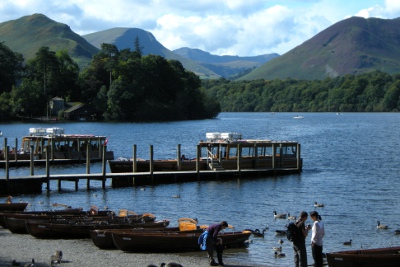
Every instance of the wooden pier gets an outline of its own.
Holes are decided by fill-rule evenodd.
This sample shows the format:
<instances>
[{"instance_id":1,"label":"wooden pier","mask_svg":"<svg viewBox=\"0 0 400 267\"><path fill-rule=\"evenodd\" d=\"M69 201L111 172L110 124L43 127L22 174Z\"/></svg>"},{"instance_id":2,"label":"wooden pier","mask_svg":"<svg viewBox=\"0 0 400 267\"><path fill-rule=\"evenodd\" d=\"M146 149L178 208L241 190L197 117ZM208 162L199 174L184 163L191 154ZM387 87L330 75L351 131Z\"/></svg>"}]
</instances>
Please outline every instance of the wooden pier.
<instances>
[{"instance_id":1,"label":"wooden pier","mask_svg":"<svg viewBox=\"0 0 400 267\"><path fill-rule=\"evenodd\" d=\"M302 169L302 161L300 157L300 144L296 144L296 165L288 168L274 163L282 160L279 157L275 158L275 153L273 154L271 167L243 168L241 161L241 150L239 145L238 150L237 166L233 169L222 169L218 168L206 169L200 169L199 166L200 157L198 152L196 163L196 170L187 170L165 171L154 171L153 146L150 144L150 156L149 165L150 167L148 171L135 171L136 164L133 162L133 167L129 172L115 173L106 173L106 166L107 162L104 155L107 149L105 145L102 150L103 153L101 173L90 173L90 153L87 153L86 164L86 173L74 174L50 174L51 155L47 151L45 161L46 169L46 174L34 175L34 167L37 163L31 156L30 163L30 174L25 176L19 176L9 177L9 167L8 146L5 147L5 177L0 177L0 194L6 194L41 193L43 184L46 184L46 190L50 192L50 181L57 181L57 189L62 191L62 182L71 182L75 183L75 190L78 190L79 181L86 180L86 187L89 191L91 187L91 181L101 181L102 188L105 189L107 180L111 178L111 186L115 188L119 187L151 185L171 183L233 179L252 177L262 177L296 173L300 173ZM136 162L136 144L133 147L134 162ZM180 144L177 149L178 152L177 159L180 159ZM176 165L181 166L181 161L177 160ZM259 158L255 157L255 163L257 164ZM273 144L273 151L276 152Z\"/></svg>"}]
</instances>

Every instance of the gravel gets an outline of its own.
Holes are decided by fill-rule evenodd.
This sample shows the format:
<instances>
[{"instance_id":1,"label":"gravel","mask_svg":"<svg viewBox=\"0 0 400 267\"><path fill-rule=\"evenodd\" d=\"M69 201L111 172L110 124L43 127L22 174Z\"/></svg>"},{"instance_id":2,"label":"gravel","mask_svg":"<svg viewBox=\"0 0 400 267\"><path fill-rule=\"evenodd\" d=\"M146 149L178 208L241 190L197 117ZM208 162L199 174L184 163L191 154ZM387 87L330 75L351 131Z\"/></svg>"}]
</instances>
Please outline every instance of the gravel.
<instances>
[{"instance_id":1,"label":"gravel","mask_svg":"<svg viewBox=\"0 0 400 267\"><path fill-rule=\"evenodd\" d=\"M140 267L145 267L152 264L158 266L162 263L176 262L185 267L204 267L209 266L206 254L205 252L198 253L166 254L127 253L117 250L102 250L98 248L92 243L91 239L71 240L51 240L37 239L29 235L25 235L13 234L6 229L0 228L0 267L13 266L12 261L14 260L22 266L28 266L34 258L36 267L46 267L50 266L50 257L54 254L56 250L61 250L63 254L62 262L56 266L65 267L92 266L113 267L127 266ZM224 266L231 267L267 267L264 265L248 265L240 263L226 261Z\"/></svg>"}]
</instances>

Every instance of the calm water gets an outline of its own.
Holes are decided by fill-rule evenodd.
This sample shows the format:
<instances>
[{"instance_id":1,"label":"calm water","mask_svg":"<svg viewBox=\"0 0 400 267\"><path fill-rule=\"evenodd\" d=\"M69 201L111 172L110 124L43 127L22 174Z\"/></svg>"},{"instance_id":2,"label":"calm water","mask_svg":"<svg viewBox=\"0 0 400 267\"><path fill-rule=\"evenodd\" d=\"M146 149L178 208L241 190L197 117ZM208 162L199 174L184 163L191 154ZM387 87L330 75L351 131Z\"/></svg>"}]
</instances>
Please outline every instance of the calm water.
<instances>
[{"instance_id":1,"label":"calm water","mask_svg":"<svg viewBox=\"0 0 400 267\"><path fill-rule=\"evenodd\" d=\"M109 136L109 149L114 150L116 157L131 157L133 143L138 145L138 157L148 158L150 144L154 145L155 158L175 158L177 144L182 144L182 152L190 157L195 157L195 146L200 139L205 139L205 132L241 132L245 138L260 138L280 140L297 140L302 144L303 172L299 175L293 175L246 180L238 180L177 184L138 188L108 189L102 191L100 182L92 182L93 190L86 190L86 181L79 182L80 191L75 192L73 183L63 182L63 192L53 191L39 195L24 195L17 197L31 203L34 210L51 209L51 203L62 203L87 208L92 204L117 210L125 208L139 213L148 212L156 214L159 219L168 218L174 226L179 217L197 217L201 225L226 220L240 230L247 228L260 229L269 226L265 238L255 238L247 249L227 250L225 254L228 264L230 259L251 263L272 266L292 266L292 245L284 238L283 251L288 257L277 259L273 257L272 246L279 246L274 230L283 229L288 220L274 220L273 211L280 213L290 213L297 216L303 210L310 212L315 209L312 204L316 201L326 204L324 208L317 208L325 223L326 233L324 251L366 248L394 245L400 245L400 236L394 236L394 229L400 229L400 203L398 190L400 186L400 114L376 113L352 114L316 113L293 114L289 113L223 113L215 120L162 123L70 123L49 125L45 124L0 124L0 129L13 147L14 138L26 135L29 127L63 127L67 133L90 133ZM84 172L86 165L78 165L69 168L59 167L51 169L53 173L71 173ZM376 220L389 225L389 230L376 230ZM28 173L27 167L12 170L11 174ZM91 166L91 172L100 172L100 163ZM350 239L354 240L352 247L346 247L341 244ZM293 119L293 115L303 115L304 119ZM308 246L309 263L312 263L311 251ZM43 173L44 169L36 169L35 173ZM204 253L195 253L200 257L205 257ZM0 175L4 177L4 171L0 169ZM55 182L50 188L57 189ZM172 198L178 194L182 198Z\"/></svg>"}]
</instances>

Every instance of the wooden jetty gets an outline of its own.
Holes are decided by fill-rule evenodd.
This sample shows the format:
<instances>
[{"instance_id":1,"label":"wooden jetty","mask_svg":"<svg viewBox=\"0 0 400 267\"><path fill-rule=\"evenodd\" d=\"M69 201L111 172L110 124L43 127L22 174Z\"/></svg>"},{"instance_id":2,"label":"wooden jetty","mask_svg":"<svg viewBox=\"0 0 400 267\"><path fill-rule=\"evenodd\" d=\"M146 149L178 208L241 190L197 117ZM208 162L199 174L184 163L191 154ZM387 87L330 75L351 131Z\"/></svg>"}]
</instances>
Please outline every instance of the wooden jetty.
<instances>
[{"instance_id":1,"label":"wooden jetty","mask_svg":"<svg viewBox=\"0 0 400 267\"><path fill-rule=\"evenodd\" d=\"M135 161L133 161L131 170L123 172L106 172L106 166L107 162L104 154L107 150L106 146L103 146L102 169L101 173L90 173L90 153L87 154L86 167L86 173L74 174L50 174L50 160L51 158L48 152L45 160L46 168L46 174L34 175L35 160L30 159L30 175L9 177L9 164L5 163L5 178L0 177L0 194L42 193L42 184L46 184L46 190L51 190L50 185L50 181L58 181L58 190L62 190L62 182L75 182L75 190L78 190L78 184L80 180L86 180L87 189L90 189L90 185L91 181L101 181L103 190L106 186L107 179L111 179L111 187L139 186L172 183L192 182L252 177L260 177L281 175L295 173L300 173L302 170L302 159L300 156L300 144L296 143L287 143L287 141L282 141L282 143L276 142L271 144L273 152L271 156L271 164L256 166L260 160L257 155L254 159L255 163L250 166L246 162L242 161L240 144L238 144L236 166L228 169L220 168L216 168L202 169L199 163L201 160L199 151L195 160L195 168L190 170L184 170L180 168L181 164L180 146L178 143L176 164L178 165L178 170L154 170L153 148L150 144L150 150L149 169L137 171ZM276 154L276 149L285 145L295 147L295 154L292 155L294 161L288 166L279 164L283 159ZM136 161L136 145L133 145L133 152L134 158ZM200 151L199 144L197 150Z\"/></svg>"}]
</instances>

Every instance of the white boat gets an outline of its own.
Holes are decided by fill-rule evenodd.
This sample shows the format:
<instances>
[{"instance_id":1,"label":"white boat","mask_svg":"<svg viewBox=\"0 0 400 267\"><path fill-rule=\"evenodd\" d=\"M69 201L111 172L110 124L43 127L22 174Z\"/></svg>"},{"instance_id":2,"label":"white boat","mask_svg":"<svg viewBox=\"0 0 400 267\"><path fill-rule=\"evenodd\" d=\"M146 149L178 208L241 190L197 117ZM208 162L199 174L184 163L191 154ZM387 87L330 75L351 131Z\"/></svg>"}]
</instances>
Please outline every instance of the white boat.
<instances>
[{"instance_id":1,"label":"white boat","mask_svg":"<svg viewBox=\"0 0 400 267\"><path fill-rule=\"evenodd\" d=\"M292 118L297 119L304 119L304 117L302 116L295 116Z\"/></svg>"},{"instance_id":2,"label":"white boat","mask_svg":"<svg viewBox=\"0 0 400 267\"><path fill-rule=\"evenodd\" d=\"M49 155L52 163L72 163L85 162L87 157L86 156L87 151L89 151L91 161L102 161L102 147L107 144L108 140L105 136L101 136L89 134L65 134L63 128L29 128L29 135L23 137L21 147L17 150L14 148L11 149L9 155L10 163L15 163L15 157L17 157L19 165L29 164L31 149L33 149L33 156L36 163L45 162L46 156L46 148L49 148ZM105 151L105 156L106 160L110 160L114 159L113 151ZM5 158L2 153L0 156L0 167L4 162Z\"/></svg>"}]
</instances>

